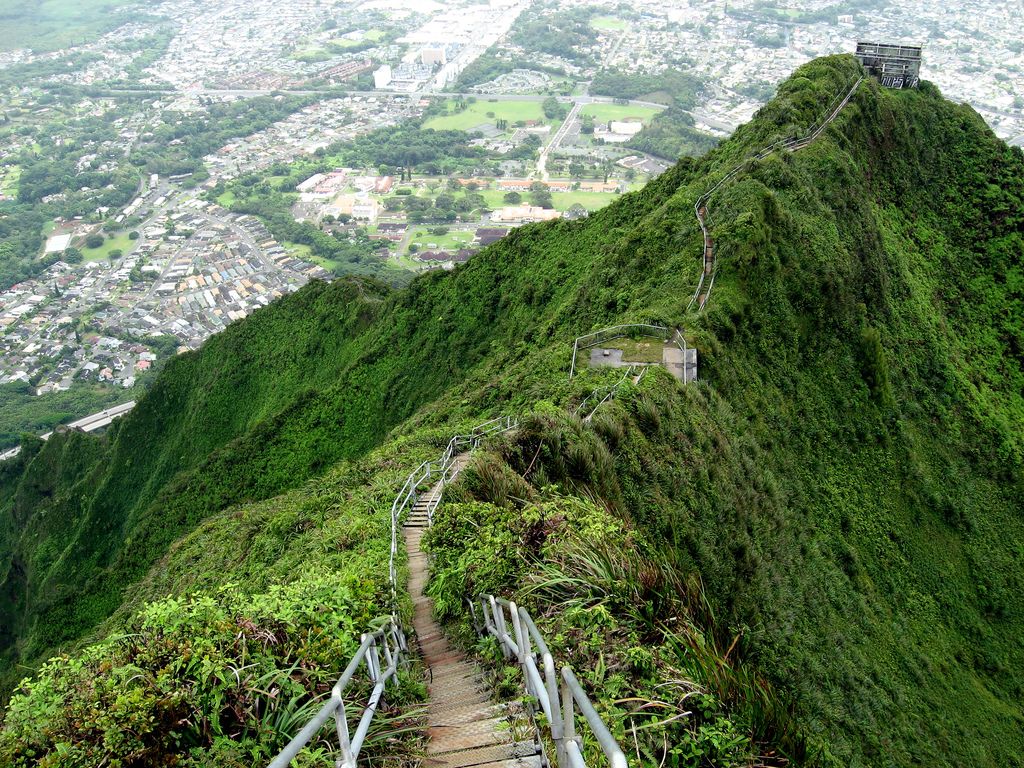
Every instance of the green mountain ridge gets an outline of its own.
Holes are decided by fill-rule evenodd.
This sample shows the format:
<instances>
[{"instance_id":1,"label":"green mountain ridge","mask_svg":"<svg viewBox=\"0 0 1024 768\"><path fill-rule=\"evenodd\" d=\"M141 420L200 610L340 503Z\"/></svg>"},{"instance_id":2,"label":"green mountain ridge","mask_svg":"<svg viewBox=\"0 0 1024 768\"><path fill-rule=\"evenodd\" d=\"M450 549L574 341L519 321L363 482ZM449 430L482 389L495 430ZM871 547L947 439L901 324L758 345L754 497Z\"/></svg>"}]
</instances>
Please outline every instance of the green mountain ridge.
<instances>
[{"instance_id":1,"label":"green mountain ridge","mask_svg":"<svg viewBox=\"0 0 1024 768\"><path fill-rule=\"evenodd\" d=\"M233 325L199 350L171 361L138 407L103 436L63 433L0 466L0 641L5 687L55 651L70 653L13 696L0 738L0 757L15 765L99 764L90 737L145 712L175 712L214 684L200 676L184 690L161 662L121 639L124 627L157 636L175 659L194 641L228 665L239 652L223 623L270 623L283 640L258 656L267 673L308 656L309 670L295 698L325 690L386 598L385 511L403 476L459 428L495 414L520 413L525 428L483 452L440 515L436 547L444 553L434 594L457 623L462 589L516 590L521 576L573 558L561 540L631 542L685 582L699 581L709 610L688 619L724 651L737 645L737 669L761 677L786 706L762 725L751 705L718 690L691 729L696 750L720 720L741 734L739 751L673 758L678 765L739 764L770 748L804 765L1021 765L1024 745L1022 464L1024 460L1024 155L998 140L970 107L949 104L932 86L894 93L868 80L818 141L794 154L772 154L724 185L710 204L719 271L706 312L685 312L703 264L693 202L736 163L780 138L802 133L863 71L846 56L819 60L799 68L752 121L703 158L681 162L646 187L584 220L523 227L450 274L427 274L398 292L364 278L313 284ZM615 374L590 371L566 380L574 336L616 322L655 322L682 329L700 352L701 382L684 388L661 370L625 387L586 425L566 412ZM171 735L152 724L121 752L127 764L255 765L295 729L256 695L219 717L252 743L248 759L219 737L209 710ZM621 665L620 693L654 683L670 664L661 626L655 660ZM144 684L124 670L154 670L131 707L110 691ZM467 539L467 519L504 536L497 556L484 535ZM613 604L612 617L645 644L642 622ZM337 640L310 648L295 639L303 631L325 638L338 620ZM578 669L594 663L584 642L570 652ZM572 618L551 617L552 627L577 632ZM73 744L75 760L61 763L60 744ZM550 543L530 544L541 522ZM307 605L331 605L328 622Z\"/></svg>"}]
</instances>

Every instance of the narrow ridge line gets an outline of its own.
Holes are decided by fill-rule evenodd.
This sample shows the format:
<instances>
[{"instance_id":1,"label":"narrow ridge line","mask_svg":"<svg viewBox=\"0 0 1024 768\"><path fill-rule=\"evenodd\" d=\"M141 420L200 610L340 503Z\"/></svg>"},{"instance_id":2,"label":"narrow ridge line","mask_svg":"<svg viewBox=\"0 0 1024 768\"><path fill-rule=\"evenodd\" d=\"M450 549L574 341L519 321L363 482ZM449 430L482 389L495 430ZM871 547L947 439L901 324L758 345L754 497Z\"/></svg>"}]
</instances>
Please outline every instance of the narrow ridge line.
<instances>
[{"instance_id":1,"label":"narrow ridge line","mask_svg":"<svg viewBox=\"0 0 1024 768\"><path fill-rule=\"evenodd\" d=\"M412 624L415 631L415 643L428 669L428 700L425 706L426 720L425 729L430 740L423 764L432 768L492 766L521 764L525 768L531 766L530 756L522 755L522 744L513 741L510 731L498 727L502 719L503 708L491 700L481 685L482 672L477 664L449 644L432 611L433 601L423 592L428 578L428 560L419 543L429 524L427 514L444 491L440 480L412 505L411 514L402 526L409 571L408 593L415 607ZM457 473L468 461L468 452L453 457L452 463ZM449 722L452 711L459 711L457 722ZM432 744L440 748L438 752L429 752ZM465 701L471 697L480 697L480 702Z\"/></svg>"}]
</instances>

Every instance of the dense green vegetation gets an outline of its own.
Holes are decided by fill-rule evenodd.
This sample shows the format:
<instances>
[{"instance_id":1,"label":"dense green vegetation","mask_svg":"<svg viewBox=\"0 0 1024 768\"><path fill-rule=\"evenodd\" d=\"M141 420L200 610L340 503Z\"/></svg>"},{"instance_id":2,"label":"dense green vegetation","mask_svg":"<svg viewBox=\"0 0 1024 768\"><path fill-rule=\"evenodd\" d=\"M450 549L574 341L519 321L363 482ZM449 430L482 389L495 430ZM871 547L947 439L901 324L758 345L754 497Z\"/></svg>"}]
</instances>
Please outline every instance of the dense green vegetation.
<instances>
[{"instance_id":1,"label":"dense green vegetation","mask_svg":"<svg viewBox=\"0 0 1024 768\"><path fill-rule=\"evenodd\" d=\"M123 610L124 627L73 657L62 656L47 662L33 682L24 684L12 700L0 739L0 761L5 765L98 765L105 760L138 765L235 766L265 764L314 715L358 644L361 633L387 613L387 564L390 539L389 521L371 512L386 503L400 477L394 449L359 463L342 463L320 480L266 503L241 506L209 518L196 532L182 540L151 579L135 587ZM413 668L401 671L401 692L392 691L366 742L368 757L401 756L415 744L395 741L394 733L407 725L401 706L423 694ZM327 731L323 740L304 750L300 765L320 765L331 749ZM403 445L413 456L431 443L429 437L420 445ZM351 694L365 696L369 689L358 678ZM40 728L42 711L54 714ZM75 450L74 439L61 452Z\"/></svg>"},{"instance_id":2,"label":"dense green vegetation","mask_svg":"<svg viewBox=\"0 0 1024 768\"><path fill-rule=\"evenodd\" d=\"M466 67L449 89L454 92L463 92L474 86L488 82L502 75L517 69L527 69L546 73L555 76L565 76L565 71L556 67L549 66L508 56L501 56L498 48L493 46Z\"/></svg>"},{"instance_id":3,"label":"dense green vegetation","mask_svg":"<svg viewBox=\"0 0 1024 768\"><path fill-rule=\"evenodd\" d=\"M759 756L804 756L804 748L788 709L766 683L730 656L732 638L717 639L708 630L717 628L697 581L686 581L644 534L627 526L619 509L604 507L617 496L613 455L619 441L641 421L619 408L588 425L555 410L533 414L497 451L479 454L452 489L425 540L434 562L429 590L439 617L458 620L459 635L470 644L474 640L464 595L491 594L506 596L531 610L560 663L570 662L601 703L602 715L621 743L632 744L643 765L727 765L749 764ZM596 743L590 745L596 763L601 762Z\"/></svg>"},{"instance_id":4,"label":"dense green vegetation","mask_svg":"<svg viewBox=\"0 0 1024 768\"><path fill-rule=\"evenodd\" d=\"M381 165L399 169L400 174L424 173L430 175L444 175L460 172L472 173L486 153L482 148L468 146L469 136L464 131L424 129L414 122L408 122L396 127L383 128L357 137L347 144L341 154L344 162L357 167L373 167Z\"/></svg>"},{"instance_id":5,"label":"dense green vegetation","mask_svg":"<svg viewBox=\"0 0 1024 768\"><path fill-rule=\"evenodd\" d=\"M669 108L655 115L649 124L636 136L629 141L626 146L643 151L656 156L673 161L684 155L697 157L703 155L717 144L717 140L712 136L695 128L694 118L688 113L678 108Z\"/></svg>"},{"instance_id":6,"label":"dense green vegetation","mask_svg":"<svg viewBox=\"0 0 1024 768\"><path fill-rule=\"evenodd\" d=\"M607 69L599 71L594 77L589 88L590 93L621 99L651 101L677 107L681 109L692 109L702 88L702 84L700 80L680 69L668 69L656 74L627 73Z\"/></svg>"},{"instance_id":7,"label":"dense green vegetation","mask_svg":"<svg viewBox=\"0 0 1024 768\"><path fill-rule=\"evenodd\" d=\"M25 206L15 210L8 204L0 204L0 208L6 208L12 211L4 216L0 215L0 237L5 241L0 243L0 288L5 289L29 276L41 271L54 263L60 258L60 254L55 253L45 258L37 258L45 241L41 233L47 221L45 213L31 206Z\"/></svg>"},{"instance_id":8,"label":"dense green vegetation","mask_svg":"<svg viewBox=\"0 0 1024 768\"><path fill-rule=\"evenodd\" d=\"M684 704L694 715L635 738L647 762L686 766L786 758L809 765L1013 765L1024 750L1024 617L1022 485L1024 481L1024 263L1024 154L998 140L970 108L945 102L932 86L896 93L867 80L823 138L802 151L754 162L710 202L719 269L708 311L697 317L684 312L702 261L693 201L730 167L780 137L803 133L861 72L853 57L832 57L802 66L751 122L700 160L685 158L658 179L588 218L520 228L451 273L423 275L398 292L363 278L311 285L234 325L196 352L172 360L136 409L104 437L74 435L26 450L0 470L0 614L7 674L91 633L104 644L42 673L40 686L15 699L0 745L26 732L57 733L81 686L100 688L130 662L114 640L145 602L192 591L211 597L229 580L249 590L213 615L277 621L259 597L294 575L272 564L297 538L319 541L330 562L304 557L311 583L343 565L347 523L330 521L362 506L358 487L379 495L373 524L384 525L387 499L403 474L467 421L499 413L526 414L521 430L477 459L441 515L431 546L449 555L431 587L443 615L458 620L465 590L509 589L530 574L522 594L620 730L638 717L623 697L663 695L671 712ZM684 388L659 370L626 387L587 424L566 414L610 376L593 370L565 380L574 335L624 320L683 326L700 353L701 382ZM306 516L287 517L294 494L338 494ZM192 602L163 603L164 625L188 619ZM352 463L372 462L357 480L341 479ZM361 572L372 581L382 570L368 556ZM683 701L676 683L696 691ZM208 680L196 692L222 690Z\"/></svg>"},{"instance_id":9,"label":"dense green vegetation","mask_svg":"<svg viewBox=\"0 0 1024 768\"><path fill-rule=\"evenodd\" d=\"M20 651L30 656L76 636L107 616L120 602L122 589L139 578L172 541L204 519L210 512L247 499L263 498L291 487L343 457L357 455L373 445L393 417L380 413L377 428L358 416L372 406L359 387L342 388L312 410L308 407L315 394L348 363L354 350L343 349L350 336L373 315L377 289L354 284L341 294L314 289L285 311L256 311L257 323L237 324L205 345L203 353L174 357L137 408L140 417L117 423L109 449L104 438L92 438L94 450L76 455L67 493L12 496L12 516L21 520L41 503L50 510L49 516L68 516L79 521L74 528L62 529L53 549L31 545L38 534L30 528L12 530L3 545L4 563L16 566L5 586L21 596L24 613L7 627L27 622ZM48 462L47 477L66 478L59 445L47 443L38 463ZM191 400L187 393L197 384L207 389L203 402ZM144 435L177 433L177 440L148 440ZM331 359L336 368L309 363L323 356ZM64 557L77 564L73 575L63 568ZM257 376L259 370L275 371L272 380ZM148 443L146 450L131 446L139 439ZM20 584L21 565L30 583ZM248 443L236 439L251 430ZM89 475L78 484L73 473Z\"/></svg>"},{"instance_id":10,"label":"dense green vegetation","mask_svg":"<svg viewBox=\"0 0 1024 768\"><path fill-rule=\"evenodd\" d=\"M590 62L592 57L586 49L593 44L593 33L590 27L590 20L596 11L592 8L581 7L567 8L555 5L549 13L532 17L525 14L517 20L511 31L511 41L529 52L537 52L560 57L572 62L583 64Z\"/></svg>"},{"instance_id":11,"label":"dense green vegetation","mask_svg":"<svg viewBox=\"0 0 1024 768\"><path fill-rule=\"evenodd\" d=\"M138 392L102 385L78 385L67 391L50 393L40 396L35 395L33 387L24 383L0 384L0 450L17 445L23 433L38 434L46 432L61 423L70 421L84 414L94 413L110 405L129 400L136 396Z\"/></svg>"},{"instance_id":12,"label":"dense green vegetation","mask_svg":"<svg viewBox=\"0 0 1024 768\"><path fill-rule=\"evenodd\" d=\"M451 88L452 91L459 92L464 91L472 87L492 80L517 68L517 64L510 59L501 58L497 56L495 50L491 48L468 65L461 73Z\"/></svg>"}]
</instances>

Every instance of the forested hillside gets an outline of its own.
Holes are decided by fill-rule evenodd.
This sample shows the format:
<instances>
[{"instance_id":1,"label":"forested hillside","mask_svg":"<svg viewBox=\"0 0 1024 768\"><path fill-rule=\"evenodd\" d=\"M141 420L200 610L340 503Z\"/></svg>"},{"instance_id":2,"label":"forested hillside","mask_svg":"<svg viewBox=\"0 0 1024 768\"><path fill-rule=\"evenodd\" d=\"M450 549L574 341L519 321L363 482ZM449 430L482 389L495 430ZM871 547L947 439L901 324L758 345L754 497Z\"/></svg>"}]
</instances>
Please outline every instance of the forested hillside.
<instances>
[{"instance_id":1,"label":"forested hillside","mask_svg":"<svg viewBox=\"0 0 1024 768\"><path fill-rule=\"evenodd\" d=\"M684 667L704 697L673 737L694 747L672 753L673 765L737 764L764 756L814 765L1019 765L1024 751L1024 504L1024 155L997 139L972 109L948 103L933 86L896 93L867 80L822 138L796 154L771 154L722 187L709 204L720 269L705 313L686 312L702 264L694 201L737 162L778 139L802 133L862 74L852 57L832 57L800 67L755 119L702 159L686 159L643 189L581 221L523 227L449 274L431 273L396 291L367 279L315 284L266 308L168 365L135 410L105 436L67 435L26 449L0 469L0 622L7 686L52 651L70 651L14 695L0 739L0 757L15 765L50 765L64 747L84 765L98 764L111 732L128 732L116 755L149 764L256 765L292 727L261 685L224 682L183 663L179 680L166 670L204 642L224 674L260 638L259 674L315 658L292 700L324 691L360 632L386 601L381 559L388 496L402 476L459 426L497 414L520 414L524 428L480 456L441 517L432 546L451 554L434 592L458 621L461 590L487 588L511 594L544 568L583 569L559 580L569 592L531 588L518 596L560 631L576 668L591 667L607 642L607 677L587 681L610 713L635 689L651 692ZM682 327L700 352L700 382L684 388L660 370L626 387L589 423L569 414L606 376L590 371L566 380L574 336L622 320ZM623 595L578 564L588 541L627 574L626 541L642 554L636 594ZM704 671L672 661L689 657L672 639L684 624L715 654ZM163 656L125 638L123 627L167 642ZM605 624L594 625L590 596L600 593ZM212 686L232 703L219 711L204 694ZM331 635L337 643L309 649L300 638ZM164 711L176 712L182 724L164 729ZM587 611L551 610L576 599Z\"/></svg>"}]
</instances>

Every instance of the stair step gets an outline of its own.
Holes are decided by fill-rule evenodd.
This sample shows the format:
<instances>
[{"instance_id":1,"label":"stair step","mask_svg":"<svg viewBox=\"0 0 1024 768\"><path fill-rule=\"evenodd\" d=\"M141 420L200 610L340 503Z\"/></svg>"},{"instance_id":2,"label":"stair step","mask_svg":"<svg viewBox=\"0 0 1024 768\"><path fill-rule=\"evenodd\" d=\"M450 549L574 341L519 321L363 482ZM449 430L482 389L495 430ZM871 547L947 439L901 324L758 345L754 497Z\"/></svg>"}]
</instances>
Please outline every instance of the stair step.
<instances>
[{"instance_id":1,"label":"stair step","mask_svg":"<svg viewBox=\"0 0 1024 768\"><path fill-rule=\"evenodd\" d=\"M472 680L464 680L462 681L451 681L442 685L428 683L428 691L432 701L447 702L453 705L473 697L482 697L489 701L489 694L483 690L482 685Z\"/></svg>"},{"instance_id":2,"label":"stair step","mask_svg":"<svg viewBox=\"0 0 1024 768\"><path fill-rule=\"evenodd\" d=\"M456 702L450 701L437 701L427 706L427 712L430 722L436 721L442 723L452 721L472 715L471 719L488 719L487 710L495 705L488 695L480 693L473 696L469 696Z\"/></svg>"},{"instance_id":3,"label":"stair step","mask_svg":"<svg viewBox=\"0 0 1024 768\"><path fill-rule=\"evenodd\" d=\"M536 747L531 743L510 744L476 748L453 752L428 754L423 763L424 768L430 767L467 768L471 766L484 766L490 763L511 760L517 757L534 756Z\"/></svg>"},{"instance_id":4,"label":"stair step","mask_svg":"<svg viewBox=\"0 0 1024 768\"><path fill-rule=\"evenodd\" d=\"M431 725L443 726L450 725L459 725L473 723L480 721L490 721L503 716L503 710L499 705L471 702L456 708L444 710L438 710L431 720Z\"/></svg>"},{"instance_id":5,"label":"stair step","mask_svg":"<svg viewBox=\"0 0 1024 768\"><path fill-rule=\"evenodd\" d=\"M432 662L437 660L452 650L454 650L444 637L440 639L426 643L421 643L420 648L423 655L427 658L428 662Z\"/></svg>"},{"instance_id":6,"label":"stair step","mask_svg":"<svg viewBox=\"0 0 1024 768\"><path fill-rule=\"evenodd\" d=\"M449 674L457 670L467 670L475 672L479 670L478 666L466 658L459 649L454 648L445 654L436 656L429 666L428 673L435 676Z\"/></svg>"},{"instance_id":7,"label":"stair step","mask_svg":"<svg viewBox=\"0 0 1024 768\"><path fill-rule=\"evenodd\" d=\"M455 670L442 674L428 674L428 684L432 687L442 689L446 687L458 684L462 684L471 685L477 688L482 688L487 684L473 668L467 669Z\"/></svg>"},{"instance_id":8,"label":"stair step","mask_svg":"<svg viewBox=\"0 0 1024 768\"><path fill-rule=\"evenodd\" d=\"M508 744L512 741L508 729L500 730L508 724L498 719L492 719L451 726L432 726L427 729L428 742L427 751L428 755Z\"/></svg>"},{"instance_id":9,"label":"stair step","mask_svg":"<svg viewBox=\"0 0 1024 768\"><path fill-rule=\"evenodd\" d=\"M430 693L431 700L442 701L461 701L470 696L490 695L483 681L470 677L457 679L427 681L427 689Z\"/></svg>"},{"instance_id":10,"label":"stair step","mask_svg":"<svg viewBox=\"0 0 1024 768\"><path fill-rule=\"evenodd\" d=\"M425 654L431 653L436 657L441 653L450 650L454 650L444 635L429 633L432 627L417 627L417 632L419 636L419 647Z\"/></svg>"},{"instance_id":11,"label":"stair step","mask_svg":"<svg viewBox=\"0 0 1024 768\"><path fill-rule=\"evenodd\" d=\"M472 721L480 719L491 719L505 714L505 705L497 704L486 694L479 694L460 701L433 701L427 703L426 710L431 724L436 723L442 724L451 722L466 721Z\"/></svg>"}]
</instances>

